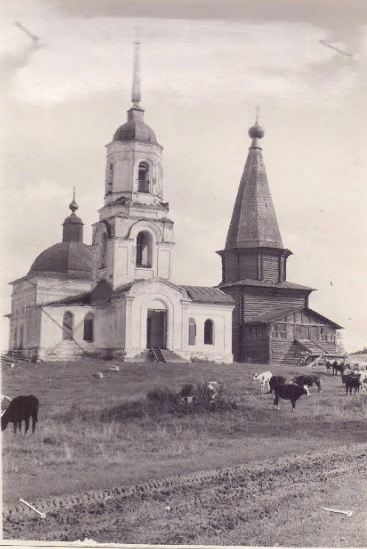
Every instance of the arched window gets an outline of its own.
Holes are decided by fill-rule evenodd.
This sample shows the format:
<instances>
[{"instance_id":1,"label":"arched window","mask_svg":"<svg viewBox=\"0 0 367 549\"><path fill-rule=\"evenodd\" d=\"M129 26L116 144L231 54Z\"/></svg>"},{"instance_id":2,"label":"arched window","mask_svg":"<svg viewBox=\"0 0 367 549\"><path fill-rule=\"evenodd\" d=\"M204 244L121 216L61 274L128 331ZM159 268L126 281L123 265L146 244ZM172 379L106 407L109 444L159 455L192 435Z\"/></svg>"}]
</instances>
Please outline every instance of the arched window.
<instances>
[{"instance_id":1,"label":"arched window","mask_svg":"<svg viewBox=\"0 0 367 549\"><path fill-rule=\"evenodd\" d=\"M188 340L189 345L196 345L196 323L194 319L193 318L189 318L189 342Z\"/></svg>"},{"instance_id":2,"label":"arched window","mask_svg":"<svg viewBox=\"0 0 367 549\"><path fill-rule=\"evenodd\" d=\"M204 324L204 344L214 345L214 324L212 320L208 319L207 319Z\"/></svg>"},{"instance_id":3,"label":"arched window","mask_svg":"<svg viewBox=\"0 0 367 549\"><path fill-rule=\"evenodd\" d=\"M152 265L152 239L151 235L147 232L141 232L137 234L136 255L136 266L141 267L150 268Z\"/></svg>"},{"instance_id":4,"label":"arched window","mask_svg":"<svg viewBox=\"0 0 367 549\"><path fill-rule=\"evenodd\" d=\"M100 268L102 268L106 266L107 262L107 235L106 233L102 233L100 241L99 258L99 264Z\"/></svg>"},{"instance_id":5,"label":"arched window","mask_svg":"<svg viewBox=\"0 0 367 549\"><path fill-rule=\"evenodd\" d=\"M70 311L66 311L63 316L63 340L72 340L73 338L73 315Z\"/></svg>"},{"instance_id":6,"label":"arched window","mask_svg":"<svg viewBox=\"0 0 367 549\"><path fill-rule=\"evenodd\" d=\"M89 342L93 342L94 340L94 318L93 313L87 313L84 319L84 323L83 340Z\"/></svg>"},{"instance_id":7,"label":"arched window","mask_svg":"<svg viewBox=\"0 0 367 549\"><path fill-rule=\"evenodd\" d=\"M114 175L114 165L113 163L109 163L108 169L107 180L107 194L111 194L112 192L113 183Z\"/></svg>"},{"instance_id":8,"label":"arched window","mask_svg":"<svg viewBox=\"0 0 367 549\"><path fill-rule=\"evenodd\" d=\"M138 192L147 193L149 192L149 167L148 163L144 162L140 162L138 170Z\"/></svg>"}]
</instances>

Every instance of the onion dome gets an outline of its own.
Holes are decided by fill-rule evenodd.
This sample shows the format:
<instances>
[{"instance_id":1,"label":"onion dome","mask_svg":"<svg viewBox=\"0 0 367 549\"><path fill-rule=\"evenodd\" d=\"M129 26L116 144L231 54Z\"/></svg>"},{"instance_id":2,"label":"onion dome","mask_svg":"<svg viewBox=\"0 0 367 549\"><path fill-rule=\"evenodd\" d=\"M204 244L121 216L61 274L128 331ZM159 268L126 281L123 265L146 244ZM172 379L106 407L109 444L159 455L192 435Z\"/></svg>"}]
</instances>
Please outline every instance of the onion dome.
<instances>
[{"instance_id":1,"label":"onion dome","mask_svg":"<svg viewBox=\"0 0 367 549\"><path fill-rule=\"evenodd\" d=\"M154 132L144 121L144 111L140 105L142 95L141 92L140 65L140 43L135 41L134 56L132 91L131 99L132 101L132 106L128 111L127 121L117 129L113 137L113 141L121 142L130 141L139 141L153 144L157 144L157 140Z\"/></svg>"},{"instance_id":2,"label":"onion dome","mask_svg":"<svg viewBox=\"0 0 367 549\"><path fill-rule=\"evenodd\" d=\"M251 126L248 132L249 136L253 139L259 139L263 138L264 134L265 133L263 128L259 125L257 121L256 122L253 126Z\"/></svg>"},{"instance_id":3,"label":"onion dome","mask_svg":"<svg viewBox=\"0 0 367 549\"><path fill-rule=\"evenodd\" d=\"M73 199L69 206L72 213L64 220L63 227L63 235L62 242L56 244L43 251L36 259L31 266L30 273L41 273L45 274L54 273L84 278L91 278L92 258L92 254L91 247L83 243L83 221L74 213L78 208L75 198L75 190L74 192Z\"/></svg>"},{"instance_id":4,"label":"onion dome","mask_svg":"<svg viewBox=\"0 0 367 549\"><path fill-rule=\"evenodd\" d=\"M132 107L128 112L128 121L117 129L113 137L113 141L140 141L148 143L157 144L157 140L154 131L144 122L143 117L144 110L139 107Z\"/></svg>"}]
</instances>

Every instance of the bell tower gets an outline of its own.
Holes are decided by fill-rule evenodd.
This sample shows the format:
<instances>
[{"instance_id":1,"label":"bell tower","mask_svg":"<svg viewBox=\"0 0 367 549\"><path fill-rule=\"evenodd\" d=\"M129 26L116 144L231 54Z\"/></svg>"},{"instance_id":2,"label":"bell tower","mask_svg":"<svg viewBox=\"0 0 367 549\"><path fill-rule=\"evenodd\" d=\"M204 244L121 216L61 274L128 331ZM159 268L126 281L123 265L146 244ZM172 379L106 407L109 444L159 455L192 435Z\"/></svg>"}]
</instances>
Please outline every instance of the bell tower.
<instances>
[{"instance_id":1,"label":"bell tower","mask_svg":"<svg viewBox=\"0 0 367 549\"><path fill-rule=\"evenodd\" d=\"M136 41L135 48L132 93L132 106L127 112L127 121L116 130L112 142L106 146L107 150L105 188L105 205L110 204L123 197L144 204L154 204L158 201L163 199L162 175L162 168L161 159L163 147L158 144L154 131L144 122L144 111L140 105L141 100L140 79L140 44Z\"/></svg>"},{"instance_id":2,"label":"bell tower","mask_svg":"<svg viewBox=\"0 0 367 549\"><path fill-rule=\"evenodd\" d=\"M134 47L134 63L132 89L132 105L127 112L127 121L116 130L112 140L107 146L104 205L99 211L100 221L94 225L93 236L94 251L93 270L93 277L96 282L104 279L115 288L137 279L158 277L168 279L171 275L171 261L173 242L173 223L168 217L169 206L163 198L162 146L158 143L154 131L144 122L144 111L141 105L140 60L140 42L135 42Z\"/></svg>"}]
</instances>

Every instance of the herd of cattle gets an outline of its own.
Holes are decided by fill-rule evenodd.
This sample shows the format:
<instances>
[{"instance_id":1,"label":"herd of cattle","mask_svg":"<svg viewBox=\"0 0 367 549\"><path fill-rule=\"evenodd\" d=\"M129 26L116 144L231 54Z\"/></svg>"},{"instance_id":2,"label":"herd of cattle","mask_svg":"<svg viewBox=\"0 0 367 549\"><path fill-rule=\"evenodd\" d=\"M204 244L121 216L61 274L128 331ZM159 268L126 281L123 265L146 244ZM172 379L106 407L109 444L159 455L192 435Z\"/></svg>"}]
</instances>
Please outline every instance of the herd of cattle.
<instances>
[{"instance_id":1,"label":"herd of cattle","mask_svg":"<svg viewBox=\"0 0 367 549\"><path fill-rule=\"evenodd\" d=\"M273 375L271 371L254 374L253 380L260 383L262 394L274 394L274 404L279 410L279 399L290 400L294 412L297 400L303 395L310 395L309 387L315 386L321 392L321 379L319 375L313 374L303 374L295 376L288 383L286 377L279 375ZM1 396L11 402L1 416L1 428L3 432L9 423L13 424L14 433L21 430L22 422L25 421L25 434L29 429L30 419L32 419L32 432L34 432L38 419L39 400L33 395L15 397L13 400L3 395ZM354 393L367 392L367 367L360 369L345 363L339 363L335 360L334 362L325 361L326 371L332 371L333 375L340 375L346 390L346 395ZM189 405L201 400L212 402L219 398L222 392L222 385L216 381L210 381L199 385L185 384L177 394L179 399Z\"/></svg>"},{"instance_id":2,"label":"herd of cattle","mask_svg":"<svg viewBox=\"0 0 367 549\"><path fill-rule=\"evenodd\" d=\"M273 375L271 371L267 371L253 375L253 379L261 384L261 389L264 394L274 394L274 404L279 410L279 398L290 401L292 406L292 411L295 411L295 406L298 399L303 395L310 395L309 388L315 385L318 391L321 391L321 379L319 375L312 374L294 376L288 384L285 377L280 375ZM345 386L346 391L346 395L354 393L367 392L367 371L356 368L353 369L350 364L326 361L325 366L327 371L331 370L333 375L341 375L342 382Z\"/></svg>"}]
</instances>

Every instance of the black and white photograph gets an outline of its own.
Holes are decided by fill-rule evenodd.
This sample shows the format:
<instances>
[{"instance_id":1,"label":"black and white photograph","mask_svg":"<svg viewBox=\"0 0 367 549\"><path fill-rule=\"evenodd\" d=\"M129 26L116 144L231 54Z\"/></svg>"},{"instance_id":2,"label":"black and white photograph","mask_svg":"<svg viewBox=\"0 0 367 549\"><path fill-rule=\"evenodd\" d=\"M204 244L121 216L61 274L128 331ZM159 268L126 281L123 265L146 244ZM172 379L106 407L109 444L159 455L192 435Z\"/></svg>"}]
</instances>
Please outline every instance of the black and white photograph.
<instances>
[{"instance_id":1,"label":"black and white photograph","mask_svg":"<svg viewBox=\"0 0 367 549\"><path fill-rule=\"evenodd\" d=\"M1 284L0 289L2 546L62 543L94 548L103 544L168 546L366 547L367 526L367 1L359 0L0 0L1 140Z\"/></svg>"}]
</instances>

